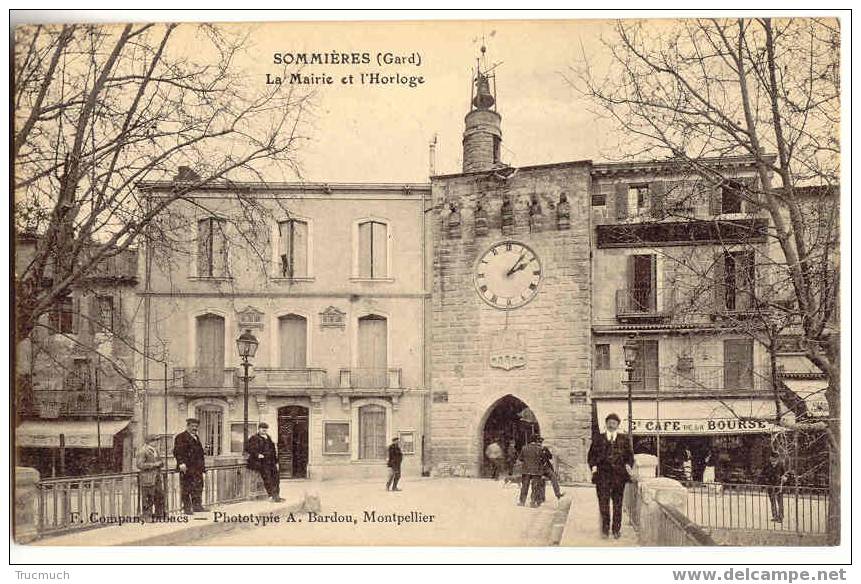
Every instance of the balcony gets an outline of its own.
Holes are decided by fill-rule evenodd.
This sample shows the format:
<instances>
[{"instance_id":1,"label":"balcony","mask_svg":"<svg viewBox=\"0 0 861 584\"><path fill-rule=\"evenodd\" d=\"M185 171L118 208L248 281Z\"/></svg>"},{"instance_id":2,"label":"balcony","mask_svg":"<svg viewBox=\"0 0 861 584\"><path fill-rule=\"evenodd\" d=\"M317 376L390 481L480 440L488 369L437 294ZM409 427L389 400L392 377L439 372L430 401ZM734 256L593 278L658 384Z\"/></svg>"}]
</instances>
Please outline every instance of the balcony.
<instances>
[{"instance_id":1,"label":"balcony","mask_svg":"<svg viewBox=\"0 0 861 584\"><path fill-rule=\"evenodd\" d=\"M36 417L43 419L54 419L68 417L86 417L105 416L126 417L134 415L134 393L129 390L72 391L58 390L31 390L24 395L21 402L21 414L25 416Z\"/></svg>"},{"instance_id":2,"label":"balcony","mask_svg":"<svg viewBox=\"0 0 861 584\"><path fill-rule=\"evenodd\" d=\"M616 289L616 318L621 322L658 321L669 319L672 315L675 303L675 294L673 288L636 288Z\"/></svg>"},{"instance_id":3,"label":"balcony","mask_svg":"<svg viewBox=\"0 0 861 584\"><path fill-rule=\"evenodd\" d=\"M660 368L654 373L644 377L641 371L633 371L632 376L633 381L632 394L641 396L646 395L652 396L660 392L671 394L706 394L713 395L743 393L763 393L768 391L770 385L768 371L754 371L744 367L719 365L693 366L680 360L679 364ZM627 389L623 381L627 374L624 368L593 370L593 394L601 396L627 396Z\"/></svg>"},{"instance_id":4,"label":"balcony","mask_svg":"<svg viewBox=\"0 0 861 584\"><path fill-rule=\"evenodd\" d=\"M223 390L227 389L234 390L237 388L237 374L235 368L175 368L174 373L175 387L179 387L192 390Z\"/></svg>"},{"instance_id":5,"label":"balcony","mask_svg":"<svg viewBox=\"0 0 861 584\"><path fill-rule=\"evenodd\" d=\"M340 371L340 382L339 387L342 389L401 389L401 370L398 368L342 368Z\"/></svg>"},{"instance_id":6,"label":"balcony","mask_svg":"<svg viewBox=\"0 0 861 584\"><path fill-rule=\"evenodd\" d=\"M326 370L321 368L255 368L252 374L251 387L273 391L299 389L320 389L326 387ZM241 382L241 372L238 376Z\"/></svg>"}]
</instances>

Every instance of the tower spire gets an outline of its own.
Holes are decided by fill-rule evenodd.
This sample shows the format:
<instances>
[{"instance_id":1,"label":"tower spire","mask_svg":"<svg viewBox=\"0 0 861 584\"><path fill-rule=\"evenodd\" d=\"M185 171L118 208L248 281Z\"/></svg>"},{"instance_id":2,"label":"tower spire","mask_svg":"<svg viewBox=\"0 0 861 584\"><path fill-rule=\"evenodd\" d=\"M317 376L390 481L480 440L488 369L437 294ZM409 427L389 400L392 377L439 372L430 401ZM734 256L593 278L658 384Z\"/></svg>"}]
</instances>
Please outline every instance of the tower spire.
<instances>
[{"instance_id":1,"label":"tower spire","mask_svg":"<svg viewBox=\"0 0 861 584\"><path fill-rule=\"evenodd\" d=\"M498 63L488 68L486 62L487 48L483 38L480 53L476 60L476 67L472 82L472 98L470 104L470 109L465 118L465 127L463 141L463 172L472 172L489 170L502 165L500 161L501 133L501 117L496 110L495 74L493 72Z\"/></svg>"}]
</instances>

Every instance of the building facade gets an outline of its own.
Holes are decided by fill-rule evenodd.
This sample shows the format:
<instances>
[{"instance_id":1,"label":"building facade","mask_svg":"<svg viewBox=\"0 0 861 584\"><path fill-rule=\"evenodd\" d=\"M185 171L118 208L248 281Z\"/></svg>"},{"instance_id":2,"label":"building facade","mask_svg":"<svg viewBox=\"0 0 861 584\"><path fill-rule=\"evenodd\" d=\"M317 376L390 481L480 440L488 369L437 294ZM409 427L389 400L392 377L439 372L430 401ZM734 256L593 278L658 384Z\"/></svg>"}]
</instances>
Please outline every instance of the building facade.
<instances>
[{"instance_id":1,"label":"building facade","mask_svg":"<svg viewBox=\"0 0 861 584\"><path fill-rule=\"evenodd\" d=\"M134 367L136 352L133 324L136 311L137 252L133 250L111 252L90 271L88 276L57 301L28 338L18 343L16 361L16 464L36 468L43 478L94 474L133 470L134 435L140 411L139 396L135 390ZM23 234L16 242L16 274L25 270L40 240ZM93 244L83 255L97 248Z\"/></svg>"},{"instance_id":2,"label":"building facade","mask_svg":"<svg viewBox=\"0 0 861 584\"><path fill-rule=\"evenodd\" d=\"M145 307L140 324L150 360L141 361L140 374L147 382L147 431L172 435L182 430L187 417L200 418L202 439L211 464L241 459L245 425L245 380L236 346L237 337L248 330L260 341L248 383L249 433L256 432L258 422L267 422L278 447L281 478L327 478L385 476L387 449L393 437L399 437L405 454L404 474L420 475L425 427L424 313L427 296L424 262L424 208L428 194L427 185L379 184L234 184L211 186L170 207L171 233L181 232L185 253L163 253L154 245L147 248L141 294ZM147 197L162 197L174 187L173 181L140 185ZM160 378L166 368L167 388Z\"/></svg>"}]
</instances>

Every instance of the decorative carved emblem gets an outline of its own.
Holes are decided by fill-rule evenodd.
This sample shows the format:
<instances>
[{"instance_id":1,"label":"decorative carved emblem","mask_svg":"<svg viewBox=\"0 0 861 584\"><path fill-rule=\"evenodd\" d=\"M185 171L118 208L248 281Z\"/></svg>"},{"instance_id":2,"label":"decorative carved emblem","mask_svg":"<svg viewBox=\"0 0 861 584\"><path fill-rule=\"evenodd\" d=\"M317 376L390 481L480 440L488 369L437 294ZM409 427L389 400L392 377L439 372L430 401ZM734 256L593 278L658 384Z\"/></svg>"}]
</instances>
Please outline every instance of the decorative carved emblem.
<instances>
[{"instance_id":1,"label":"decorative carved emblem","mask_svg":"<svg viewBox=\"0 0 861 584\"><path fill-rule=\"evenodd\" d=\"M321 328L345 328L346 318L346 313L333 306L329 306L323 311L319 313L320 319L320 324Z\"/></svg>"},{"instance_id":2,"label":"decorative carved emblem","mask_svg":"<svg viewBox=\"0 0 861 584\"><path fill-rule=\"evenodd\" d=\"M494 368L498 368L508 371L517 368L525 367L527 362L525 348L525 344L522 333L505 330L500 333L493 339L489 357L489 365Z\"/></svg>"},{"instance_id":3,"label":"decorative carved emblem","mask_svg":"<svg viewBox=\"0 0 861 584\"><path fill-rule=\"evenodd\" d=\"M240 329L263 329L263 312L251 306L248 306L244 309L237 312L237 320Z\"/></svg>"}]
</instances>

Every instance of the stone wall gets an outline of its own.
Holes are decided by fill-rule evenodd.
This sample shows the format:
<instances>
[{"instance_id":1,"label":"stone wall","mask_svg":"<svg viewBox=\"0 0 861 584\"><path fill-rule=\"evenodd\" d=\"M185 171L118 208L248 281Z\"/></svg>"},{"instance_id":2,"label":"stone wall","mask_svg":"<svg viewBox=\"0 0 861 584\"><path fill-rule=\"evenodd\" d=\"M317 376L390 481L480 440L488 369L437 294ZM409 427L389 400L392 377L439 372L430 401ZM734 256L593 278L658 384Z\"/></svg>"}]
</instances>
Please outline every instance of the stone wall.
<instances>
[{"instance_id":1,"label":"stone wall","mask_svg":"<svg viewBox=\"0 0 861 584\"><path fill-rule=\"evenodd\" d=\"M433 178L432 197L437 214L433 221L434 242L431 353L431 456L435 474L478 475L482 458L480 437L488 414L498 400L510 394L525 402L536 415L545 443L556 453L560 474L569 479L586 480L585 456L590 433L591 413L586 401L590 384L591 359L590 330L590 276L589 163L576 163L519 170L506 180L492 174ZM529 245L541 261L542 277L537 296L525 306L507 311L489 306L477 294L473 278L475 262L493 243L510 239ZM526 357L526 365L508 370L489 366L490 354L502 342L515 342ZM503 199L511 205L510 221L503 220Z\"/></svg>"}]
</instances>

